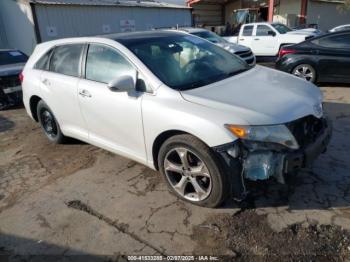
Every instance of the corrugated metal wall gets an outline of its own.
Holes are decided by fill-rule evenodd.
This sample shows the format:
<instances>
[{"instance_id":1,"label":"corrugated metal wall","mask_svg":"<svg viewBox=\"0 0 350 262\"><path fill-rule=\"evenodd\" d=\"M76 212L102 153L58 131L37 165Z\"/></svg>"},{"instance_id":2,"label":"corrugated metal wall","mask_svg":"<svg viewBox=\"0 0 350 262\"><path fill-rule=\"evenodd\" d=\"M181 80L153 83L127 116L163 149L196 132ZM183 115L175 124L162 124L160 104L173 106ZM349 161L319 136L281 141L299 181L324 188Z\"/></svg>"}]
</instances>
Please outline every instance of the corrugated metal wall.
<instances>
[{"instance_id":1,"label":"corrugated metal wall","mask_svg":"<svg viewBox=\"0 0 350 262\"><path fill-rule=\"evenodd\" d=\"M65 6L43 5L35 5L36 13L41 37L42 41L46 41L54 39L66 37L87 36L121 32L123 26L121 20L134 22L134 29L137 31L147 30L152 28L169 27L178 25L181 26L191 26L191 13L190 9L151 8L125 7L86 6Z\"/></svg>"},{"instance_id":2,"label":"corrugated metal wall","mask_svg":"<svg viewBox=\"0 0 350 262\"><path fill-rule=\"evenodd\" d=\"M202 3L200 2L192 5L193 9L194 24L198 26L204 25L211 26L215 26L224 25L224 20L223 5L219 4L214 4Z\"/></svg>"},{"instance_id":3,"label":"corrugated metal wall","mask_svg":"<svg viewBox=\"0 0 350 262\"><path fill-rule=\"evenodd\" d=\"M326 2L316 1L309 1L308 5L307 18L307 23L318 23L320 30L328 30L334 27L344 24L350 24L350 12L340 12L338 9L339 4Z\"/></svg>"},{"instance_id":4,"label":"corrugated metal wall","mask_svg":"<svg viewBox=\"0 0 350 262\"><path fill-rule=\"evenodd\" d=\"M29 4L23 1L5 0L0 0L0 11L3 25L5 29L4 32L6 35L7 43L10 48L18 49L27 54L30 55L36 45L36 41L34 32L32 16L31 10Z\"/></svg>"},{"instance_id":5,"label":"corrugated metal wall","mask_svg":"<svg viewBox=\"0 0 350 262\"><path fill-rule=\"evenodd\" d=\"M8 48L8 42L7 40L5 28L3 23L1 13L0 14L0 49L7 48ZM0 7L1 9L1 5Z\"/></svg>"}]
</instances>

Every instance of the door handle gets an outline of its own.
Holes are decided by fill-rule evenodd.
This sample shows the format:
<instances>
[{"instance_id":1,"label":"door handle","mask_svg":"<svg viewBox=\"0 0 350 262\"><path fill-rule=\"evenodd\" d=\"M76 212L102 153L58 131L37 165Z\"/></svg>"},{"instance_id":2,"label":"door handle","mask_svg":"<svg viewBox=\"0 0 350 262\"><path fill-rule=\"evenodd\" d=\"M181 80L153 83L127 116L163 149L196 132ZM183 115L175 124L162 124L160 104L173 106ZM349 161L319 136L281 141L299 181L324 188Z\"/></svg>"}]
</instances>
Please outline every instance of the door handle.
<instances>
[{"instance_id":1,"label":"door handle","mask_svg":"<svg viewBox=\"0 0 350 262\"><path fill-rule=\"evenodd\" d=\"M246 39L239 39L240 41L244 41Z\"/></svg>"},{"instance_id":2,"label":"door handle","mask_svg":"<svg viewBox=\"0 0 350 262\"><path fill-rule=\"evenodd\" d=\"M258 38L253 39L256 41L261 40Z\"/></svg>"},{"instance_id":3,"label":"door handle","mask_svg":"<svg viewBox=\"0 0 350 262\"><path fill-rule=\"evenodd\" d=\"M84 89L79 91L79 95L83 97L89 97L89 98L93 96L86 90Z\"/></svg>"},{"instance_id":4,"label":"door handle","mask_svg":"<svg viewBox=\"0 0 350 262\"><path fill-rule=\"evenodd\" d=\"M50 86L50 81L49 80L45 78L46 79L44 79L41 81L44 85L49 86Z\"/></svg>"}]
</instances>

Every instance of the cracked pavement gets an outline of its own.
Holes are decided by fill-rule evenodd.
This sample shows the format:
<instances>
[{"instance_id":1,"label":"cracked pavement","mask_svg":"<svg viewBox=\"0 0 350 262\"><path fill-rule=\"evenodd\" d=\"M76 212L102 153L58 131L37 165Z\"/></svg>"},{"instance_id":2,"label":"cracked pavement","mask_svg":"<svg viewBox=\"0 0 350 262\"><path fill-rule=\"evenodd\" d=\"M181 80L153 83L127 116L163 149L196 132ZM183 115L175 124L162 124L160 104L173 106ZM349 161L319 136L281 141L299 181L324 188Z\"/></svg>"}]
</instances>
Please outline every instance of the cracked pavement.
<instances>
[{"instance_id":1,"label":"cracked pavement","mask_svg":"<svg viewBox=\"0 0 350 262\"><path fill-rule=\"evenodd\" d=\"M205 232L212 232L224 236L228 234L219 219L228 215L232 219L239 219L240 212L248 212L229 201L223 207L216 209L201 208L184 202L169 193L166 185L160 174L132 161L84 143L74 142L64 145L53 145L48 142L36 123L30 120L23 109L17 109L0 112L0 250L9 254L31 255L38 254L72 255L77 254L97 256L104 255L151 255L155 254L172 255L189 254L213 251L213 246ZM245 219L249 219L252 214L266 217L266 225L276 232L280 232L293 224L312 225L334 225L350 231L350 163L349 159L350 147L350 92L347 87L321 87L325 97L325 110L332 119L334 126L333 137L328 151L317 160L312 168L302 171L295 180L295 185L286 190L275 183L252 183L253 202L248 206L249 212ZM215 253L232 255L232 251L223 247Z\"/></svg>"}]
</instances>

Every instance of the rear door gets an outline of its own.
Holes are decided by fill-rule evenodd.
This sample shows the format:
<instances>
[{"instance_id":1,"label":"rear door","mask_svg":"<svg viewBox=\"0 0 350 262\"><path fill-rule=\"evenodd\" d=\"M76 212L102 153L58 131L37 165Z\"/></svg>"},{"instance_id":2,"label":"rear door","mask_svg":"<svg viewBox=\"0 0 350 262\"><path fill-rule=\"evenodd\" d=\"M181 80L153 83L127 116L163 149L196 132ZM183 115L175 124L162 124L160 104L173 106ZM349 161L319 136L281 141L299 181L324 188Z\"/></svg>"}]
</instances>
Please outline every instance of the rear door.
<instances>
[{"instance_id":1,"label":"rear door","mask_svg":"<svg viewBox=\"0 0 350 262\"><path fill-rule=\"evenodd\" d=\"M278 45L278 41L277 37L270 34L269 32L274 32L277 34L270 26L266 25L258 25L256 26L255 35L252 41L252 49L255 54L255 55L266 56L273 56L277 54L278 50L279 49L275 50Z\"/></svg>"},{"instance_id":2,"label":"rear door","mask_svg":"<svg viewBox=\"0 0 350 262\"><path fill-rule=\"evenodd\" d=\"M81 113L78 101L77 90L78 84L80 80L81 70L81 62L84 44L69 44L55 47L50 57L49 70L42 73L41 78L41 87L43 99L53 112L64 134L68 136L73 136L85 140L88 138L88 134L86 126Z\"/></svg>"},{"instance_id":3,"label":"rear door","mask_svg":"<svg viewBox=\"0 0 350 262\"><path fill-rule=\"evenodd\" d=\"M318 77L321 81L350 82L350 33L346 33L340 34L326 36L312 41L313 44L317 46L315 51L318 56L319 60Z\"/></svg>"},{"instance_id":4,"label":"rear door","mask_svg":"<svg viewBox=\"0 0 350 262\"><path fill-rule=\"evenodd\" d=\"M254 25L243 25L239 36L238 37L238 43L242 45L246 46L252 49L252 41L253 35ZM253 51L254 53L254 50Z\"/></svg>"}]
</instances>

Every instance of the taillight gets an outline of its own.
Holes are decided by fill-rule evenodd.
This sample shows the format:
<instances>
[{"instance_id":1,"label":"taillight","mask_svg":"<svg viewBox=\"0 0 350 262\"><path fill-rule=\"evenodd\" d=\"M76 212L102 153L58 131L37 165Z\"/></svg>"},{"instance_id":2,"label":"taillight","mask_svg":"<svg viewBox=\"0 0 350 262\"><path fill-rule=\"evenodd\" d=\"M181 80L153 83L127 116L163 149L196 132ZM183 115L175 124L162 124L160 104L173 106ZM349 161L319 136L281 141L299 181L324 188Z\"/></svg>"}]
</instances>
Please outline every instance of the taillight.
<instances>
[{"instance_id":1,"label":"taillight","mask_svg":"<svg viewBox=\"0 0 350 262\"><path fill-rule=\"evenodd\" d=\"M19 75L19 79L21 83L23 83L24 77L24 75L22 71Z\"/></svg>"},{"instance_id":2,"label":"taillight","mask_svg":"<svg viewBox=\"0 0 350 262\"><path fill-rule=\"evenodd\" d=\"M294 54L298 52L296 50L286 49L280 49L279 53L278 57L279 55L279 59L280 58L288 54Z\"/></svg>"}]
</instances>

